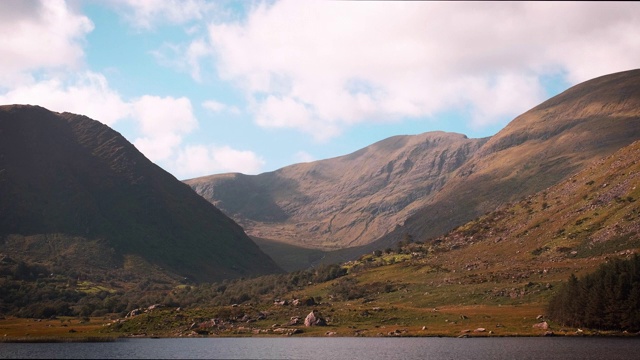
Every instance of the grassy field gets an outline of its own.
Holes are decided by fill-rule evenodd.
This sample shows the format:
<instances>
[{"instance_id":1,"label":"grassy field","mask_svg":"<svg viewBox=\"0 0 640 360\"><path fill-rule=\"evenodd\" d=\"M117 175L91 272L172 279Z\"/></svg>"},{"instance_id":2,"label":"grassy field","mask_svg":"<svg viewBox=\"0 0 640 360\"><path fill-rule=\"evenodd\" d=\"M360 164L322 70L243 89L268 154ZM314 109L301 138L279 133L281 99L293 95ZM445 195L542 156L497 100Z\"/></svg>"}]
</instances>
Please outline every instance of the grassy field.
<instances>
[{"instance_id":1,"label":"grassy field","mask_svg":"<svg viewBox=\"0 0 640 360\"><path fill-rule=\"evenodd\" d=\"M464 271L447 267L449 257L434 255L414 258L410 255L385 254L380 256L363 256L360 260L344 264L350 268L350 274L330 281L313 284L277 296L287 302L274 302L273 294L266 294L263 301L221 306L180 308L162 307L144 311L135 317L122 318L112 314L97 318L63 318L43 320L8 318L0 319L0 335L7 341L45 341L49 340L82 341L123 337L270 336L527 336L593 334L597 332L559 326L545 317L545 308L549 298L570 273L594 266L598 261L585 259L571 259L563 263L554 262L556 270L547 272L530 269L515 270L498 264L492 266L471 268L462 263L457 266L469 269ZM304 326L304 319L312 311L326 320L326 326ZM294 300L314 298L315 304L296 306ZM546 321L549 328L534 327Z\"/></svg>"},{"instance_id":2,"label":"grassy field","mask_svg":"<svg viewBox=\"0 0 640 360\"><path fill-rule=\"evenodd\" d=\"M31 319L23 318L9 317L0 319L0 341L88 341L107 340L115 338L115 335L101 333L101 330L104 326L105 320L101 318L82 319L74 317L64 317L53 319Z\"/></svg>"}]
</instances>

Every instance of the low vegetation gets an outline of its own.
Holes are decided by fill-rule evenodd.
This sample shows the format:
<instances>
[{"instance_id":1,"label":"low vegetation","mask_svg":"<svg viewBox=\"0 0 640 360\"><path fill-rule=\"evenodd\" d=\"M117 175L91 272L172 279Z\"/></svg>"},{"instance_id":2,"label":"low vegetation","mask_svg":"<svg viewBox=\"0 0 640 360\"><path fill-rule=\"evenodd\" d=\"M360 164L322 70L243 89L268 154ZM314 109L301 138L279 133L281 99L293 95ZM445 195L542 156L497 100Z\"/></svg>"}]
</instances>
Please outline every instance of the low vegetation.
<instances>
[{"instance_id":1,"label":"low vegetation","mask_svg":"<svg viewBox=\"0 0 640 360\"><path fill-rule=\"evenodd\" d=\"M0 256L0 311L6 319L0 321L0 332L14 337L35 336L63 335L82 336L260 336L264 335L341 336L490 336L620 334L637 332L640 286L638 251L640 247L639 207L640 189L638 185L640 142L550 188L481 216L437 238L424 238L407 232L399 244L367 253L352 261L287 273L209 283L196 283L189 279L168 276L160 269L134 257L123 259L123 268L73 268L64 263L19 260L20 251ZM304 326L304 318L313 311L325 326ZM94 326L71 332L65 319ZM34 333L44 321L49 326L47 332Z\"/></svg>"}]
</instances>

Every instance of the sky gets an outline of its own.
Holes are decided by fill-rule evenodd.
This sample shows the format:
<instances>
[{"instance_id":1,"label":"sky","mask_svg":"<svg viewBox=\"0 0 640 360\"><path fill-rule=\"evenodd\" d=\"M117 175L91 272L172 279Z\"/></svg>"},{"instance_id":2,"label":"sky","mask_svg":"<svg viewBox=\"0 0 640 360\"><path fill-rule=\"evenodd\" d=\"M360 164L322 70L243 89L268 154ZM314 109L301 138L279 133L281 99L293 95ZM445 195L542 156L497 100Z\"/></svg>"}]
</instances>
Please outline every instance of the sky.
<instances>
[{"instance_id":1,"label":"sky","mask_svg":"<svg viewBox=\"0 0 640 360\"><path fill-rule=\"evenodd\" d=\"M574 85L599 76L640 67L640 2L531 2L341 1L67 0L1 0L0 5L0 104L34 104L56 111L86 115L115 129L137 147L144 155L180 180L227 172L255 174L276 170L288 165L345 155L388 137L435 131L457 132L474 139L494 135L518 115Z\"/></svg>"}]
</instances>

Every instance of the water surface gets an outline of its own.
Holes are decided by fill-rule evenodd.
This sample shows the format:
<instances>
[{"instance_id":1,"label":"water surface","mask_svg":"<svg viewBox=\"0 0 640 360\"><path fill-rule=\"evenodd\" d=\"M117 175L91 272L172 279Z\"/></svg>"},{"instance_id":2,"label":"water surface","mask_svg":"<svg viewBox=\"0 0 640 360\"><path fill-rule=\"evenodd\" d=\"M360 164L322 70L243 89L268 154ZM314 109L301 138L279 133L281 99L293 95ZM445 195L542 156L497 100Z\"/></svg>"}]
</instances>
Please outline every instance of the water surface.
<instances>
[{"instance_id":1,"label":"water surface","mask_svg":"<svg viewBox=\"0 0 640 360\"><path fill-rule=\"evenodd\" d=\"M360 360L383 359L445 359L466 360L513 359L581 359L585 360L616 359L640 359L640 338L546 337L506 338L281 338L247 338L129 339L112 342L84 343L0 343L0 358L83 359L128 359L132 358L175 359L352 359Z\"/></svg>"}]
</instances>

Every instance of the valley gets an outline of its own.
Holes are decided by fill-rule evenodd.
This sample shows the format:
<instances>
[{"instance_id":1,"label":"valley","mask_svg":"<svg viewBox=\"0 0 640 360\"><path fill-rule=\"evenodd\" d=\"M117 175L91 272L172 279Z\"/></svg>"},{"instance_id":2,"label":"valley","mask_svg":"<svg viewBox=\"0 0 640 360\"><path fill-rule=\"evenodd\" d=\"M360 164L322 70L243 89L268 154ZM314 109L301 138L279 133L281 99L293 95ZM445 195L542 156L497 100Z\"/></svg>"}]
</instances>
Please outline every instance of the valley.
<instances>
[{"instance_id":1,"label":"valley","mask_svg":"<svg viewBox=\"0 0 640 360\"><path fill-rule=\"evenodd\" d=\"M603 77L580 84L524 113L493 137L479 140L442 132L393 137L343 157L295 165L262 175L220 174L181 182L148 161L132 145L105 126L87 118L29 106L0 107L0 187L2 191L0 231L0 332L9 342L51 337L75 339L134 337L281 336L533 336L635 335L640 329L609 331L565 326L549 316L548 304L570 277L588 274L614 259L634 259L640 247L640 69ZM314 325L304 325L310 313L315 315Z\"/></svg>"}]
</instances>

